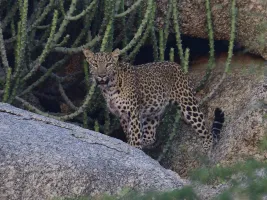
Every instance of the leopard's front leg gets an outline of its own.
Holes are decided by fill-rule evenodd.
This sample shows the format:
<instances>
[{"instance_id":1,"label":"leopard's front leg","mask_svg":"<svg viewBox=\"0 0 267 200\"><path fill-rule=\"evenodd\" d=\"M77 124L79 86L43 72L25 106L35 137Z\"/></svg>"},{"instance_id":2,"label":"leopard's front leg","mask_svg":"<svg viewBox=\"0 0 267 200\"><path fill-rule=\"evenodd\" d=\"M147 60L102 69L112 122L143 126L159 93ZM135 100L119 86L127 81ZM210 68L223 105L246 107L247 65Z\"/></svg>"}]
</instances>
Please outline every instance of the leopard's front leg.
<instances>
[{"instance_id":1,"label":"leopard's front leg","mask_svg":"<svg viewBox=\"0 0 267 200\"><path fill-rule=\"evenodd\" d=\"M126 136L128 142L129 138L129 132L128 127L129 121L128 123L129 120L122 117L120 117L120 123L124 133Z\"/></svg>"},{"instance_id":2,"label":"leopard's front leg","mask_svg":"<svg viewBox=\"0 0 267 200\"><path fill-rule=\"evenodd\" d=\"M137 107L131 107L130 110L129 117L130 117L129 121L128 130L129 135L128 140L128 144L135 147L139 149L142 149L142 144L141 140L142 132L140 118L140 113L138 111Z\"/></svg>"}]
</instances>

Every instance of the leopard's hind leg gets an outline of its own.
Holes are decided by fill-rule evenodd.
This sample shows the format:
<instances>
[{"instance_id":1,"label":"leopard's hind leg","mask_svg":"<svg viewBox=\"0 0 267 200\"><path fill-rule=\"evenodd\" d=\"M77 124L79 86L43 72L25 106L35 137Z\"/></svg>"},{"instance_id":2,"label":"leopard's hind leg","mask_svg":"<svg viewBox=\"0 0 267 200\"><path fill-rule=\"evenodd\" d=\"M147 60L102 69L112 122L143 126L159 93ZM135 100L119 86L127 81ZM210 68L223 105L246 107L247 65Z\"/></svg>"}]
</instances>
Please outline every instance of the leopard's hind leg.
<instances>
[{"instance_id":1,"label":"leopard's hind leg","mask_svg":"<svg viewBox=\"0 0 267 200\"><path fill-rule=\"evenodd\" d=\"M159 123L160 119L160 117L158 116L154 116L152 117L148 117L143 119L142 126L143 131L142 140L142 147L149 148L155 143L156 139L156 129Z\"/></svg>"}]
</instances>

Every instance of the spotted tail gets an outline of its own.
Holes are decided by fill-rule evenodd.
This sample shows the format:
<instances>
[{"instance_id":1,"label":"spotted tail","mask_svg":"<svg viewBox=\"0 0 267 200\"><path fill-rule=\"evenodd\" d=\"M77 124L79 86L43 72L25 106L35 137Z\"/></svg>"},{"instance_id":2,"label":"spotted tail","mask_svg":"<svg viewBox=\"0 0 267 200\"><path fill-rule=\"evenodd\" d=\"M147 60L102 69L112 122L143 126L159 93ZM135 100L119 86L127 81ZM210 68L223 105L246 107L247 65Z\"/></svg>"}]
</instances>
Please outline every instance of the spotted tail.
<instances>
[{"instance_id":1,"label":"spotted tail","mask_svg":"<svg viewBox=\"0 0 267 200\"><path fill-rule=\"evenodd\" d=\"M214 139L214 145L216 145L220 139L220 134L224 121L224 113L220 108L216 108L214 114L215 115L212 127L213 141Z\"/></svg>"}]
</instances>

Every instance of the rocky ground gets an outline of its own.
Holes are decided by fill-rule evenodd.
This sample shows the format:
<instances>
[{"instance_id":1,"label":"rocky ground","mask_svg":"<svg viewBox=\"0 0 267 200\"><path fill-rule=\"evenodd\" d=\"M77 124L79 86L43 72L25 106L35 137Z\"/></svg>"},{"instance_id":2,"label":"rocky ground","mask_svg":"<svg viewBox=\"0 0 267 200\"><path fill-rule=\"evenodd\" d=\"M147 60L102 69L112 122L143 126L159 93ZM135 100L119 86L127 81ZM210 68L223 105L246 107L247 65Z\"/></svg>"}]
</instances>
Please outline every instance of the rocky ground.
<instances>
[{"instance_id":1,"label":"rocky ground","mask_svg":"<svg viewBox=\"0 0 267 200\"><path fill-rule=\"evenodd\" d=\"M222 138L212 153L212 165L221 164L231 164L237 161L243 160L249 156L264 161L267 157L267 151L261 152L258 145L265 135L266 137L267 123L264 117L267 113L266 105L267 101L267 89L264 81L264 72L266 65L263 59L250 55L244 55L240 54L234 56L231 67L231 71L220 87L215 93L213 97L200 107L207 117L208 128L212 123L215 108L219 106L225 113L225 121L222 133ZM199 152L201 152L201 141L189 126L181 121L177 134L171 144L171 150L163 161L163 165L175 171L183 177L187 177L189 171L201 165L202 161L199 158ZM216 58L216 66L212 73L210 80L204 89L197 94L199 101L211 92L222 76L224 70L226 58L224 53ZM189 74L192 80L196 83L204 76L205 67L207 66L207 59L205 57L195 60L191 65L191 69ZM165 133L159 133L166 136L172 127L165 127ZM166 125L162 124L163 127Z\"/></svg>"}]
</instances>

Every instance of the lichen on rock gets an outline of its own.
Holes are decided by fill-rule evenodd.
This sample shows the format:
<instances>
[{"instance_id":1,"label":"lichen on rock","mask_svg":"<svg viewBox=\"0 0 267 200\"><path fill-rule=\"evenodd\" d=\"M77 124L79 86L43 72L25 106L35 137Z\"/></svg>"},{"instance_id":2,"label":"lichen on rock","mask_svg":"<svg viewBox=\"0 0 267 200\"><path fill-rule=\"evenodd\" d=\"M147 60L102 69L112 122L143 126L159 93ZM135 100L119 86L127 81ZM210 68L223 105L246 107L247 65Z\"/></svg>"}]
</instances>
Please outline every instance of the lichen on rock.
<instances>
[{"instance_id":1,"label":"lichen on rock","mask_svg":"<svg viewBox=\"0 0 267 200\"><path fill-rule=\"evenodd\" d=\"M267 59L267 42L266 44L267 36L267 1L263 0L236 0L237 18L237 35L236 42L247 49L252 53L260 55L265 59ZM179 11L179 16L181 29L181 33L190 36L200 38L208 38L207 25L206 26L207 19L206 15L205 0L178 0L177 4ZM212 0L211 3L212 21L214 32L214 38L217 40L229 40L230 36L231 20L231 13L230 15L231 4L229 0ZM168 0L156 0L158 12L156 18L157 26L162 27L165 21L168 5Z\"/></svg>"}]
</instances>

